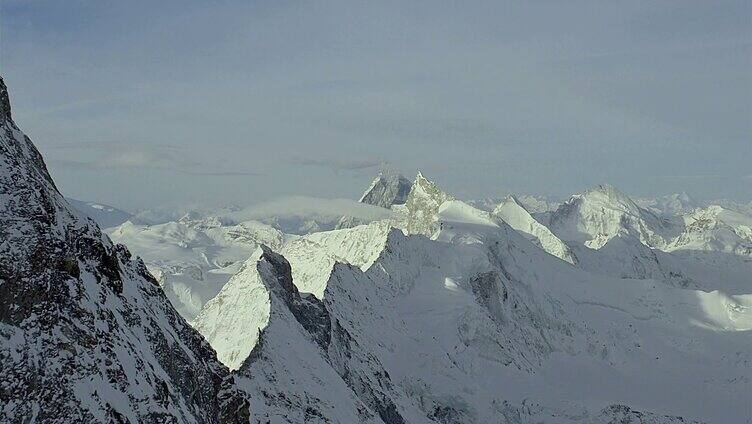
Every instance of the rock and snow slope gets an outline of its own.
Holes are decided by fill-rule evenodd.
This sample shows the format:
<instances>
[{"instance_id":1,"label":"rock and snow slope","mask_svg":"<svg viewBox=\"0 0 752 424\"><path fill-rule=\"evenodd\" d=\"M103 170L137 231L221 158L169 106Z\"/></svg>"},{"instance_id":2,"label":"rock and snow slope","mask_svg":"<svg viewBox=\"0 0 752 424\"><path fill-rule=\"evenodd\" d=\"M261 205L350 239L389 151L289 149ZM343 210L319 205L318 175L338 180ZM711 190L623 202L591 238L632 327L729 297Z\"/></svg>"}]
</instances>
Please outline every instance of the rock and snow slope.
<instances>
[{"instance_id":1,"label":"rock and snow slope","mask_svg":"<svg viewBox=\"0 0 752 424\"><path fill-rule=\"evenodd\" d=\"M184 422L203 423L248 421L247 401L238 395L231 377L206 341L178 315L142 262L133 258L125 246L112 244L95 223L73 208L57 190L38 151L12 120L6 87L0 78L0 411L4 422L82 423L87 422Z\"/></svg>"}]
</instances>

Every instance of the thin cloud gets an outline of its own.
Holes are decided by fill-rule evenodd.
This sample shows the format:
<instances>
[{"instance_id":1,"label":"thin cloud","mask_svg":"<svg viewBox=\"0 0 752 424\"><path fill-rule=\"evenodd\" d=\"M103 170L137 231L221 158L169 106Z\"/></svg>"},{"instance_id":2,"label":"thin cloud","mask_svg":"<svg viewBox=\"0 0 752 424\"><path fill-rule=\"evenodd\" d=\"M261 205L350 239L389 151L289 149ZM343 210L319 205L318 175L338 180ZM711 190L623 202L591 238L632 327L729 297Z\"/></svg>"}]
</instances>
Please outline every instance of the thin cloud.
<instances>
[{"instance_id":1,"label":"thin cloud","mask_svg":"<svg viewBox=\"0 0 752 424\"><path fill-rule=\"evenodd\" d=\"M301 196L291 196L276 199L258 204L230 214L227 217L237 221L252 220L258 220L270 217L287 218L316 218L329 219L336 218L346 215L356 218L367 220L373 220L389 218L392 216L392 211L388 209L357 202L349 199L331 199Z\"/></svg>"},{"instance_id":2,"label":"thin cloud","mask_svg":"<svg viewBox=\"0 0 752 424\"><path fill-rule=\"evenodd\" d=\"M263 176L268 174L263 173L246 171L205 171L207 172L199 171L180 171L189 175L212 176Z\"/></svg>"},{"instance_id":3,"label":"thin cloud","mask_svg":"<svg viewBox=\"0 0 752 424\"><path fill-rule=\"evenodd\" d=\"M77 159L54 159L49 162L63 169L94 171L130 169L157 170L176 172L190 175L213 176L259 176L264 174L256 172L241 170L207 169L206 165L190 159L178 150L170 146L148 147L135 146L125 147L114 145L107 145L107 151L92 159L81 160ZM78 148L80 145L72 144L66 148ZM103 147L97 143L97 147Z\"/></svg>"},{"instance_id":4,"label":"thin cloud","mask_svg":"<svg viewBox=\"0 0 752 424\"><path fill-rule=\"evenodd\" d=\"M703 180L718 179L729 178L723 175L717 174L697 174L693 175L659 175L654 177L658 179L673 180Z\"/></svg>"},{"instance_id":5,"label":"thin cloud","mask_svg":"<svg viewBox=\"0 0 752 424\"><path fill-rule=\"evenodd\" d=\"M374 159L369 159L359 160L355 159L351 160L345 159L321 159L306 158L293 161L294 164L305 166L314 166L328 168L336 172L346 170L359 170L375 168L381 165L382 161Z\"/></svg>"}]
</instances>

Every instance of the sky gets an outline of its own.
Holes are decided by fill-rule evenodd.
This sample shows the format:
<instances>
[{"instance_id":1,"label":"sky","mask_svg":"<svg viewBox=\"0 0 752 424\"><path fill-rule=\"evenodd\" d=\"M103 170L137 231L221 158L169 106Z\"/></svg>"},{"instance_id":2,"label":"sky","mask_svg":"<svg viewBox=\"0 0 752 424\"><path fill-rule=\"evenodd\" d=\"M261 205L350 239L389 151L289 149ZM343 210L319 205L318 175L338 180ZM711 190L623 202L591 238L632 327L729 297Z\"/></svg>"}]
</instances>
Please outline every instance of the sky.
<instances>
[{"instance_id":1,"label":"sky","mask_svg":"<svg viewBox=\"0 0 752 424\"><path fill-rule=\"evenodd\" d=\"M0 4L0 71L9 87L15 120L37 145L61 191L70 197L106 203L130 210L190 202L255 204L286 196L357 198L384 163L411 176L418 170L459 198L493 197L513 192L564 196L606 182L634 195L649 196L684 191L700 199L727 198L752 201L752 1L555 1L511 2L441 1L189 2L3 0Z\"/></svg>"}]
</instances>

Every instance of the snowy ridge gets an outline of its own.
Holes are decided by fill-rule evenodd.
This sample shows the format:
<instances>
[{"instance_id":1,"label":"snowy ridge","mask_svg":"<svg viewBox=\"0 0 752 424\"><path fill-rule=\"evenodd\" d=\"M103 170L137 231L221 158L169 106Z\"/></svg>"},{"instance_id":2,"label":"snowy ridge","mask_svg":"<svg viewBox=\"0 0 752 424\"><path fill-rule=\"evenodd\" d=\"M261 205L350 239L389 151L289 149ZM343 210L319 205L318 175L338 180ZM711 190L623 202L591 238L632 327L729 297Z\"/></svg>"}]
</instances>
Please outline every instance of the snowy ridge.
<instances>
[{"instance_id":1,"label":"snowy ridge","mask_svg":"<svg viewBox=\"0 0 752 424\"><path fill-rule=\"evenodd\" d=\"M493 215L497 216L516 230L530 236L532 241L538 245L547 252L571 264L576 264L577 260L570 248L550 231L548 228L541 224L519 203L515 197L511 196L493 210Z\"/></svg>"},{"instance_id":2,"label":"snowy ridge","mask_svg":"<svg viewBox=\"0 0 752 424\"><path fill-rule=\"evenodd\" d=\"M351 264L363 270L368 269L376 260L385 246L389 232L393 231L389 221L378 221L366 225L362 225L347 229L316 233L291 241L283 246L280 252L289 260L292 266L292 272L295 283L299 290L315 295L319 299L323 298L326 285L334 265L338 262Z\"/></svg>"}]
</instances>

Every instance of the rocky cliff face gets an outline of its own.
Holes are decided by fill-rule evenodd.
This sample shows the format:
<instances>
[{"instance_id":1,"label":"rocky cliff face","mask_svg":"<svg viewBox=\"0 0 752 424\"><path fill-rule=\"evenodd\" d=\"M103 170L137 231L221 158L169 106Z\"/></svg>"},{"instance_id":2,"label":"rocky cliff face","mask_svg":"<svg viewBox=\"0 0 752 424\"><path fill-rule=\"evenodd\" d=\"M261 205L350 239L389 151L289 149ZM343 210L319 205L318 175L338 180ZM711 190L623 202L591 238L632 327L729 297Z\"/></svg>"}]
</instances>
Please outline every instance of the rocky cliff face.
<instances>
[{"instance_id":1,"label":"rocky cliff face","mask_svg":"<svg viewBox=\"0 0 752 424\"><path fill-rule=\"evenodd\" d=\"M142 262L134 258L124 246L112 244L95 223L72 208L56 188L37 149L13 122L6 86L0 78L0 243L0 404L5 422L190 422L205 423L246 421L249 413L247 402L237 394L227 368L217 361L215 353L205 340L178 315Z\"/></svg>"},{"instance_id":2,"label":"rocky cliff face","mask_svg":"<svg viewBox=\"0 0 752 424\"><path fill-rule=\"evenodd\" d=\"M365 203L386 208L390 208L393 205L400 205L406 203L412 184L408 179L401 175L393 173L381 172L364 193L359 201Z\"/></svg>"}]
</instances>

